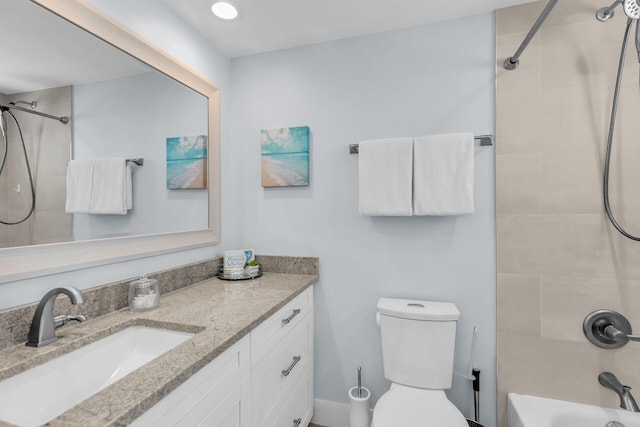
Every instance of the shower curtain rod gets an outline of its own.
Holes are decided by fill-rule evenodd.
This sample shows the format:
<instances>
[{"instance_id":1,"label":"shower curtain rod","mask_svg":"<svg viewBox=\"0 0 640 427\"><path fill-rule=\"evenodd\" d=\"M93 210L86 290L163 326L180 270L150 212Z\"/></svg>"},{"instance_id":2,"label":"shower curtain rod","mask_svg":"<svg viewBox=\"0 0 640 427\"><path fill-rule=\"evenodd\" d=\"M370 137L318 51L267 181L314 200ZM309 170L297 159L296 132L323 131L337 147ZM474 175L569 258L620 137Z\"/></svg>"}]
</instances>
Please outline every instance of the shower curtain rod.
<instances>
[{"instance_id":1,"label":"shower curtain rod","mask_svg":"<svg viewBox=\"0 0 640 427\"><path fill-rule=\"evenodd\" d=\"M531 29L513 56L506 59L503 65L505 69L509 70L513 70L517 68L519 64L519 58L539 29L545 20L556 4L558 0L550 0L543 10Z\"/></svg>"},{"instance_id":2,"label":"shower curtain rod","mask_svg":"<svg viewBox=\"0 0 640 427\"><path fill-rule=\"evenodd\" d=\"M493 145L492 140L492 136L490 135L477 135L479 136L474 136L474 140L476 141L480 141L480 146L491 146ZM350 144L349 147L349 154L358 154L359 152L359 144Z\"/></svg>"},{"instance_id":3,"label":"shower curtain rod","mask_svg":"<svg viewBox=\"0 0 640 427\"><path fill-rule=\"evenodd\" d=\"M55 116L30 109L25 108L14 105L8 105L0 104L0 110L5 111L10 110L8 109L13 109L33 114L58 121L64 124L68 124L69 120L68 117L64 116L61 117Z\"/></svg>"}]
</instances>

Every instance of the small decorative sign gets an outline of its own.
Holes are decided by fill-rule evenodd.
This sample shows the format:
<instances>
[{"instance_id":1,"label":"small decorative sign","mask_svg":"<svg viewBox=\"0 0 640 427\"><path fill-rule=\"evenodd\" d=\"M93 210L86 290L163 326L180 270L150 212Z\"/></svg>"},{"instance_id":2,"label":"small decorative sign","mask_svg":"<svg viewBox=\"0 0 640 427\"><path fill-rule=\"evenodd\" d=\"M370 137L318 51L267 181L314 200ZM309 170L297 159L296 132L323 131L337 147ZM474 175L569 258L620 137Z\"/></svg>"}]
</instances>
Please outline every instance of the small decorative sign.
<instances>
[{"instance_id":1,"label":"small decorative sign","mask_svg":"<svg viewBox=\"0 0 640 427\"><path fill-rule=\"evenodd\" d=\"M199 135L197 136L170 137L166 139L167 157L167 173L166 177L167 189L207 189L207 135Z\"/></svg>"},{"instance_id":2,"label":"small decorative sign","mask_svg":"<svg viewBox=\"0 0 640 427\"><path fill-rule=\"evenodd\" d=\"M300 126L300 127L282 128L261 131L261 139L262 187L309 186L309 126Z\"/></svg>"}]
</instances>

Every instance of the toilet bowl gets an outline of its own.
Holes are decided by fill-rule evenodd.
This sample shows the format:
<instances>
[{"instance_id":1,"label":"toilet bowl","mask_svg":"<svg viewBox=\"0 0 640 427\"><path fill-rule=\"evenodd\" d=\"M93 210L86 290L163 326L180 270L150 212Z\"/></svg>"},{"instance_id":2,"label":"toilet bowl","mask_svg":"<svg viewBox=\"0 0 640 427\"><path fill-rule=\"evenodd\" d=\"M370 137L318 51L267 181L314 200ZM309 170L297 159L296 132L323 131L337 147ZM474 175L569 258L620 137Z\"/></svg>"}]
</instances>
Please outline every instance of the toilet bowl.
<instances>
[{"instance_id":1,"label":"toilet bowl","mask_svg":"<svg viewBox=\"0 0 640 427\"><path fill-rule=\"evenodd\" d=\"M452 382L456 324L460 314L455 305L451 303L400 299L380 298L378 302L377 322L381 330L382 349L385 378L392 382L390 389L380 397L374 409L372 427L468 427L468 423L463 415L447 397L444 390L449 389Z\"/></svg>"},{"instance_id":2,"label":"toilet bowl","mask_svg":"<svg viewBox=\"0 0 640 427\"><path fill-rule=\"evenodd\" d=\"M468 427L465 417L460 412L447 398L443 390L433 390L419 389L392 383L390 390L385 393L378 401L375 408L371 427Z\"/></svg>"}]
</instances>

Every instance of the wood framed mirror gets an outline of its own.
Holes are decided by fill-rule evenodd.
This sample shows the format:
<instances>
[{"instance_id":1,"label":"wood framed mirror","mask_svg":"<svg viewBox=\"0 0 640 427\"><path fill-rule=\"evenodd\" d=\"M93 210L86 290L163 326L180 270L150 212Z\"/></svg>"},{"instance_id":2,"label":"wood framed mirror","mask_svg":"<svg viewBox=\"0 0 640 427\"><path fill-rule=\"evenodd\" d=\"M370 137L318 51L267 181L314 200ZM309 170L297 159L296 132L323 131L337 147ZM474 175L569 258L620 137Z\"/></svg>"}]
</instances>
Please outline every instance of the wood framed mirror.
<instances>
[{"instance_id":1,"label":"wood framed mirror","mask_svg":"<svg viewBox=\"0 0 640 427\"><path fill-rule=\"evenodd\" d=\"M205 78L170 56L114 20L85 0L30 0L34 3L124 52L205 97L208 108L208 156L207 165L208 199L208 228L189 231L169 232L99 239L6 248L0 250L0 283L20 280L167 253L217 244L220 240L220 149L219 92L217 87Z\"/></svg>"}]
</instances>

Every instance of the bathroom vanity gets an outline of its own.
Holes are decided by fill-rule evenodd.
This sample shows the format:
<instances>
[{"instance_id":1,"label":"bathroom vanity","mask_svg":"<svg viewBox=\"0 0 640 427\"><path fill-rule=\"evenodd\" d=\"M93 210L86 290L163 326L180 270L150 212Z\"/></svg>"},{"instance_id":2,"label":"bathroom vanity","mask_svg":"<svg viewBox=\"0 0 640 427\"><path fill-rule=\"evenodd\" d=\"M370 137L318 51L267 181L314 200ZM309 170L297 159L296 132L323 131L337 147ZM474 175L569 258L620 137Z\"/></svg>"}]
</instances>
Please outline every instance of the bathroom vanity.
<instances>
[{"instance_id":1,"label":"bathroom vanity","mask_svg":"<svg viewBox=\"0 0 640 427\"><path fill-rule=\"evenodd\" d=\"M132 312L125 308L57 331L58 341L39 349L18 345L0 351L0 381L115 333L130 326L142 326L195 333L191 338L78 404L49 422L49 426L81 427L130 425L137 426L211 425L222 426L306 426L312 417L313 393L313 285L319 278L314 274L265 273L261 278L244 281L224 281L212 278L162 296L159 308L148 312ZM61 390L70 385L60 384Z\"/></svg>"},{"instance_id":2,"label":"bathroom vanity","mask_svg":"<svg viewBox=\"0 0 640 427\"><path fill-rule=\"evenodd\" d=\"M311 419L313 403L313 288L308 288L245 336L132 423L131 427L143 427L212 425L229 427L306 426Z\"/></svg>"}]
</instances>

